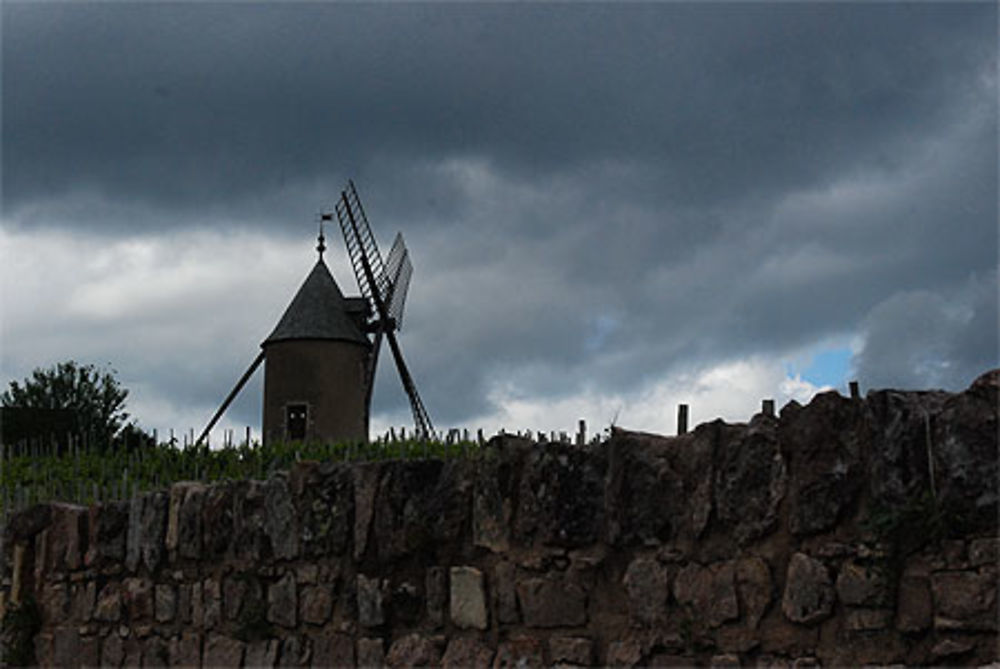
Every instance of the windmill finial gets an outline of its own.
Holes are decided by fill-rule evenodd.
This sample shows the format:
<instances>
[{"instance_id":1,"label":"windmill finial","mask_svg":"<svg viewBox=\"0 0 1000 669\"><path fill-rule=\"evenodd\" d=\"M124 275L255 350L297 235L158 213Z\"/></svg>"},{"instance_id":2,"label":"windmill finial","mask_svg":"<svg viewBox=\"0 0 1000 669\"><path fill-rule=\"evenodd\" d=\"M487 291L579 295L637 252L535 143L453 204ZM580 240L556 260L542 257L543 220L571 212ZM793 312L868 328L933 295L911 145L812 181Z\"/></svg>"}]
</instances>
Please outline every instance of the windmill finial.
<instances>
[{"instance_id":1,"label":"windmill finial","mask_svg":"<svg viewBox=\"0 0 1000 669\"><path fill-rule=\"evenodd\" d=\"M332 215L327 213L321 213L319 231L317 250L319 254L319 259L322 260L324 251L326 250L325 241L323 222L328 220L332 220Z\"/></svg>"}]
</instances>

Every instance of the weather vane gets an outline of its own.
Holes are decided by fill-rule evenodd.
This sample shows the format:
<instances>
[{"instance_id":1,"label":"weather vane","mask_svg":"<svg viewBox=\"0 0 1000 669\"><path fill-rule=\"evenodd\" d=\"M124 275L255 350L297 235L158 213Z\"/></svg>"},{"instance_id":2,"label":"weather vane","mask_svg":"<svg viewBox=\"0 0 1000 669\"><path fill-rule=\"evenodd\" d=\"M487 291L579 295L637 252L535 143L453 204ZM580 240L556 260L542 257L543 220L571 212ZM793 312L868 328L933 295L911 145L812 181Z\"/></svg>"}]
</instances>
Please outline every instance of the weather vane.
<instances>
[{"instance_id":1,"label":"weather vane","mask_svg":"<svg viewBox=\"0 0 1000 669\"><path fill-rule=\"evenodd\" d=\"M319 254L320 261L321 260L326 249L323 223L326 221L332 221L332 214L328 213L321 213L320 216L319 229L318 244L316 248Z\"/></svg>"}]
</instances>

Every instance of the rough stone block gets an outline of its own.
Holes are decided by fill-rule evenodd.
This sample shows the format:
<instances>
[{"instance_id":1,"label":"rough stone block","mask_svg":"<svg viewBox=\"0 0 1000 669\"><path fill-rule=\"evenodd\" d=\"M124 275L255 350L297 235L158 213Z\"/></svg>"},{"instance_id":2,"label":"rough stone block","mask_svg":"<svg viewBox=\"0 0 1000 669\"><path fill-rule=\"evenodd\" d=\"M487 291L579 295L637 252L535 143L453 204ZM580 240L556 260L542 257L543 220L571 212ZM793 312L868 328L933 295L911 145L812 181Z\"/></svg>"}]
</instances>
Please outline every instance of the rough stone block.
<instances>
[{"instance_id":1,"label":"rough stone block","mask_svg":"<svg viewBox=\"0 0 1000 669\"><path fill-rule=\"evenodd\" d=\"M245 644L239 640L217 634L211 634L206 638L203 659L203 664L207 667L239 667L243 661L245 649Z\"/></svg>"},{"instance_id":2,"label":"rough stone block","mask_svg":"<svg viewBox=\"0 0 1000 669\"><path fill-rule=\"evenodd\" d=\"M386 664L391 667L404 667L408 668L438 666L441 654L437 643L426 637L416 634L408 634L393 642L386 657Z\"/></svg>"},{"instance_id":3,"label":"rough stone block","mask_svg":"<svg viewBox=\"0 0 1000 669\"><path fill-rule=\"evenodd\" d=\"M386 598L387 581L376 578L369 578L362 574L358 574L356 581L356 590L358 621L363 627L373 627L381 625L385 622L385 616L383 604Z\"/></svg>"},{"instance_id":4,"label":"rough stone block","mask_svg":"<svg viewBox=\"0 0 1000 669\"><path fill-rule=\"evenodd\" d=\"M603 530L605 510L603 505L606 461L593 452L566 444L550 443L535 448L529 451L522 471L518 496L518 505L514 526L514 539L524 545L531 545L535 540L550 546L577 547L590 545L599 539Z\"/></svg>"},{"instance_id":5,"label":"rough stone block","mask_svg":"<svg viewBox=\"0 0 1000 669\"><path fill-rule=\"evenodd\" d=\"M968 552L970 566L975 567L990 565L996 566L1000 560L1000 538L991 537L975 539L970 542Z\"/></svg>"},{"instance_id":6,"label":"rough stone block","mask_svg":"<svg viewBox=\"0 0 1000 669\"><path fill-rule=\"evenodd\" d=\"M141 521L142 528L139 534L140 540L140 549L142 562L150 572L155 571L162 562L165 553L164 542L168 500L166 492L152 492L143 497Z\"/></svg>"},{"instance_id":7,"label":"rough stone block","mask_svg":"<svg viewBox=\"0 0 1000 669\"><path fill-rule=\"evenodd\" d=\"M280 648L280 640L274 639L253 641L247 644L245 651L245 667L252 668L271 668L276 666ZM338 666L334 664L325 666ZM318 663L317 666L324 666Z\"/></svg>"},{"instance_id":8,"label":"rough stone block","mask_svg":"<svg viewBox=\"0 0 1000 669\"><path fill-rule=\"evenodd\" d=\"M98 621L103 622L116 622L120 619L121 613L121 595L120 586L117 582L109 581L101 590L97 598L97 602L95 608L93 618Z\"/></svg>"},{"instance_id":9,"label":"rough stone block","mask_svg":"<svg viewBox=\"0 0 1000 669\"><path fill-rule=\"evenodd\" d=\"M153 584L148 578L138 577L124 579L125 601L126 599L130 622L147 621L154 617L154 595Z\"/></svg>"},{"instance_id":10,"label":"rough stone block","mask_svg":"<svg viewBox=\"0 0 1000 669\"><path fill-rule=\"evenodd\" d=\"M99 658L101 638L96 636L87 636L80 638L76 660L76 666L86 668L96 668L101 666Z\"/></svg>"},{"instance_id":11,"label":"rough stone block","mask_svg":"<svg viewBox=\"0 0 1000 669\"><path fill-rule=\"evenodd\" d=\"M226 482L214 484L207 489L202 501L202 559L218 559L226 555L230 548L230 543L234 534L234 509L232 492L233 484Z\"/></svg>"},{"instance_id":12,"label":"rough stone block","mask_svg":"<svg viewBox=\"0 0 1000 669\"><path fill-rule=\"evenodd\" d=\"M96 602L97 584L93 579L74 585L72 589L72 614L77 621L84 622L89 622L92 618Z\"/></svg>"},{"instance_id":13,"label":"rough stone block","mask_svg":"<svg viewBox=\"0 0 1000 669\"><path fill-rule=\"evenodd\" d=\"M742 667L738 656L734 654L719 654L711 657L709 663L710 669L728 669Z\"/></svg>"},{"instance_id":14,"label":"rough stone block","mask_svg":"<svg viewBox=\"0 0 1000 669\"><path fill-rule=\"evenodd\" d=\"M177 602L176 591L173 585L167 584L157 584L155 587L155 618L158 623L172 622L176 614Z\"/></svg>"},{"instance_id":15,"label":"rough stone block","mask_svg":"<svg viewBox=\"0 0 1000 669\"><path fill-rule=\"evenodd\" d=\"M965 541L960 539L940 541L940 550L939 557L943 559L944 567L952 570L965 569L969 567L967 556L967 546Z\"/></svg>"},{"instance_id":16,"label":"rough stone block","mask_svg":"<svg viewBox=\"0 0 1000 669\"><path fill-rule=\"evenodd\" d=\"M736 592L735 577L735 565L731 560L704 567L695 563L688 564L678 572L674 582L674 595L679 603L691 606L697 616L704 620L709 627L717 627L728 621L737 619L739 615L739 606Z\"/></svg>"},{"instance_id":17,"label":"rough stone block","mask_svg":"<svg viewBox=\"0 0 1000 669\"><path fill-rule=\"evenodd\" d=\"M168 506L167 523L164 541L165 547L169 554L173 557L177 550L180 524L179 520L180 512L187 486L192 485L192 482L183 481L174 483L169 489L168 494Z\"/></svg>"},{"instance_id":18,"label":"rough stone block","mask_svg":"<svg viewBox=\"0 0 1000 669\"><path fill-rule=\"evenodd\" d=\"M823 667L859 667L863 666L874 667L902 666L907 657L908 645L912 651L914 646L906 643L898 632L885 629L852 633L840 642L828 642L819 644L809 655L815 655Z\"/></svg>"},{"instance_id":19,"label":"rough stone block","mask_svg":"<svg viewBox=\"0 0 1000 669\"><path fill-rule=\"evenodd\" d=\"M704 473L714 470L713 495L716 517L729 531L737 542L745 543L766 535L777 528L778 510L787 488L787 469L777 437L776 420L753 422L748 428L740 430L720 427L718 443L715 450L715 466Z\"/></svg>"},{"instance_id":20,"label":"rough stone block","mask_svg":"<svg viewBox=\"0 0 1000 669\"><path fill-rule=\"evenodd\" d=\"M393 561L408 555L438 553L446 554L455 550L454 543L466 533L471 504L471 485L466 472L470 465L464 460L396 460L385 463L374 512L373 527L377 559L383 563Z\"/></svg>"},{"instance_id":21,"label":"rough stone block","mask_svg":"<svg viewBox=\"0 0 1000 669\"><path fill-rule=\"evenodd\" d=\"M177 617L178 621L186 624L192 622L192 584L181 583L177 587Z\"/></svg>"},{"instance_id":22,"label":"rough stone block","mask_svg":"<svg viewBox=\"0 0 1000 669\"><path fill-rule=\"evenodd\" d=\"M929 579L918 577L908 577L904 575L900 580L897 595L897 607L896 628L901 631L911 633L924 631L931 626L933 611Z\"/></svg>"},{"instance_id":23,"label":"rough stone block","mask_svg":"<svg viewBox=\"0 0 1000 669\"><path fill-rule=\"evenodd\" d=\"M88 547L85 557L85 564L89 567L101 567L119 562L125 558L126 535L129 526L128 511L129 506L127 502L107 502L93 505L89 509L89 538Z\"/></svg>"},{"instance_id":24,"label":"rough stone block","mask_svg":"<svg viewBox=\"0 0 1000 669\"><path fill-rule=\"evenodd\" d=\"M551 662L558 663L562 662L584 666L591 666L593 653L593 643L591 639L583 637L568 637L559 636L550 638L548 643L549 649L549 658Z\"/></svg>"},{"instance_id":25,"label":"rough stone block","mask_svg":"<svg viewBox=\"0 0 1000 669\"><path fill-rule=\"evenodd\" d=\"M201 651L202 639L200 633L192 631L185 631L179 636L172 638L169 643L169 654L171 666L179 666L196 667L201 665Z\"/></svg>"},{"instance_id":26,"label":"rough stone block","mask_svg":"<svg viewBox=\"0 0 1000 669\"><path fill-rule=\"evenodd\" d=\"M941 630L971 630L994 631L998 630L997 609L997 581L995 573L980 573L971 571L933 573L931 580L931 588L934 607L934 628Z\"/></svg>"},{"instance_id":27,"label":"rough stone block","mask_svg":"<svg viewBox=\"0 0 1000 669\"><path fill-rule=\"evenodd\" d=\"M361 560L367 548L373 516L375 511L375 502L382 465L375 463L357 466L352 469L353 481L355 514L354 533L354 560Z\"/></svg>"},{"instance_id":28,"label":"rough stone block","mask_svg":"<svg viewBox=\"0 0 1000 669\"><path fill-rule=\"evenodd\" d=\"M157 637L152 637L144 640L141 645L142 667L170 667L169 647L168 643L164 640Z\"/></svg>"},{"instance_id":29,"label":"rough stone block","mask_svg":"<svg viewBox=\"0 0 1000 669\"><path fill-rule=\"evenodd\" d=\"M402 581L395 586L391 593L391 608L394 627L412 627L418 624L423 616L425 604L416 585L407 581Z\"/></svg>"},{"instance_id":30,"label":"rough stone block","mask_svg":"<svg viewBox=\"0 0 1000 669\"><path fill-rule=\"evenodd\" d=\"M319 568L317 564L303 564L296 567L296 580L299 585L314 585L318 582Z\"/></svg>"},{"instance_id":31,"label":"rough stone block","mask_svg":"<svg viewBox=\"0 0 1000 669\"><path fill-rule=\"evenodd\" d=\"M429 567L426 572L425 579L425 592L427 615L430 622L436 626L441 626L444 622L445 611L448 601L447 569L441 567Z\"/></svg>"},{"instance_id":32,"label":"rough stone block","mask_svg":"<svg viewBox=\"0 0 1000 669\"><path fill-rule=\"evenodd\" d=\"M34 640L34 653L35 659L39 666L46 667L55 666L53 657L54 653L54 636L52 632L46 631L42 631L35 635Z\"/></svg>"},{"instance_id":33,"label":"rough stone block","mask_svg":"<svg viewBox=\"0 0 1000 669\"><path fill-rule=\"evenodd\" d=\"M890 625L894 612L890 609L873 609L860 608L846 610L845 629L851 632L868 632L885 629Z\"/></svg>"},{"instance_id":34,"label":"rough stone block","mask_svg":"<svg viewBox=\"0 0 1000 669\"><path fill-rule=\"evenodd\" d=\"M307 637L294 634L285 638L281 641L279 658L278 663L278 667L295 667L309 665L311 650Z\"/></svg>"},{"instance_id":35,"label":"rough stone block","mask_svg":"<svg viewBox=\"0 0 1000 669\"><path fill-rule=\"evenodd\" d=\"M979 528L993 536L997 533L998 475L997 437L1000 372L994 369L977 378L964 393L945 395L946 399L938 415L932 417L931 434L929 438L934 446L934 469L939 504L961 516L964 526ZM919 437L927 438L923 416L914 411L912 421L925 429Z\"/></svg>"},{"instance_id":36,"label":"rough stone block","mask_svg":"<svg viewBox=\"0 0 1000 669\"><path fill-rule=\"evenodd\" d=\"M621 667L633 667L638 665L642 659L642 650L641 646L637 641L631 640L625 641L614 641L609 644L605 659L606 666Z\"/></svg>"},{"instance_id":37,"label":"rough stone block","mask_svg":"<svg viewBox=\"0 0 1000 669\"><path fill-rule=\"evenodd\" d=\"M544 661L542 645L537 639L525 637L510 639L499 644L492 665L494 669L521 667L544 667Z\"/></svg>"},{"instance_id":38,"label":"rough stone block","mask_svg":"<svg viewBox=\"0 0 1000 669\"><path fill-rule=\"evenodd\" d=\"M53 634L52 655L52 665L58 667L62 667L79 666L80 652L80 637L77 627L74 626L70 627L62 627L56 628Z\"/></svg>"},{"instance_id":39,"label":"rough stone block","mask_svg":"<svg viewBox=\"0 0 1000 669\"><path fill-rule=\"evenodd\" d=\"M266 481L263 491L265 515L264 514L265 530L270 541L273 557L279 560L295 558L299 552L299 530L298 515L294 507L286 477L279 474L273 476Z\"/></svg>"},{"instance_id":40,"label":"rough stone block","mask_svg":"<svg viewBox=\"0 0 1000 669\"><path fill-rule=\"evenodd\" d=\"M141 666L143 651L143 646L141 640L133 636L123 640L123 649L124 653L123 664L126 667L136 667Z\"/></svg>"},{"instance_id":41,"label":"rough stone block","mask_svg":"<svg viewBox=\"0 0 1000 669\"><path fill-rule=\"evenodd\" d=\"M786 576L786 584L782 601L782 611L789 620L802 624L813 624L831 616L835 597L829 573L824 564L802 553L794 553L790 559Z\"/></svg>"},{"instance_id":42,"label":"rough stone block","mask_svg":"<svg viewBox=\"0 0 1000 669\"><path fill-rule=\"evenodd\" d=\"M726 625L718 629L714 636L716 650L726 653L747 653L756 648L761 643L756 629L743 626ZM684 649L684 643L676 644L676 649ZM681 642L679 634L677 638Z\"/></svg>"},{"instance_id":43,"label":"rough stone block","mask_svg":"<svg viewBox=\"0 0 1000 669\"><path fill-rule=\"evenodd\" d=\"M451 567L450 572L450 616L454 625L464 628L486 629L488 624L486 601L483 585L483 573L472 567Z\"/></svg>"},{"instance_id":44,"label":"rough stone block","mask_svg":"<svg viewBox=\"0 0 1000 669\"><path fill-rule=\"evenodd\" d=\"M355 666L354 640L347 634L324 634L312 636L312 665L318 667L351 667Z\"/></svg>"},{"instance_id":45,"label":"rough stone block","mask_svg":"<svg viewBox=\"0 0 1000 669\"><path fill-rule=\"evenodd\" d=\"M27 557L27 545L23 542L17 542L13 548L13 554L11 576L12 580L11 584L10 597L11 602L18 603L22 601L30 582L30 575L29 571L31 566Z\"/></svg>"},{"instance_id":46,"label":"rough stone block","mask_svg":"<svg viewBox=\"0 0 1000 669\"><path fill-rule=\"evenodd\" d=\"M51 521L46 534L47 544L45 552L48 571L69 571L79 569L83 564L83 550L88 532L87 526L89 516L87 507L59 503L51 504Z\"/></svg>"},{"instance_id":47,"label":"rough stone block","mask_svg":"<svg viewBox=\"0 0 1000 669\"><path fill-rule=\"evenodd\" d=\"M763 620L758 630L760 643L760 650L765 654L774 654L789 657L799 656L815 652L819 638L819 626L811 626L791 625L781 617L768 617Z\"/></svg>"},{"instance_id":48,"label":"rough stone block","mask_svg":"<svg viewBox=\"0 0 1000 669\"><path fill-rule=\"evenodd\" d=\"M476 474L473 495L473 540L475 545L486 548L496 553L503 553L509 549L510 523L512 511L511 500L513 491L515 467L510 454L502 454L498 452L496 458L485 458Z\"/></svg>"},{"instance_id":49,"label":"rough stone block","mask_svg":"<svg viewBox=\"0 0 1000 669\"><path fill-rule=\"evenodd\" d=\"M531 627L581 626L587 623L587 597L583 589L577 584L558 578L546 578L530 578L519 581L517 585L518 598L525 624Z\"/></svg>"},{"instance_id":50,"label":"rough stone block","mask_svg":"<svg viewBox=\"0 0 1000 669\"><path fill-rule=\"evenodd\" d=\"M264 483L256 480L234 482L232 490L233 508L233 534L230 546L236 559L263 566L271 556L270 541L265 530L266 512L264 501ZM209 542L213 541L209 536Z\"/></svg>"},{"instance_id":51,"label":"rough stone block","mask_svg":"<svg viewBox=\"0 0 1000 669\"><path fill-rule=\"evenodd\" d=\"M100 658L101 666L106 667L121 667L125 656L124 645L120 636L113 632L104 637L100 645ZM196 666L199 660L196 659Z\"/></svg>"},{"instance_id":52,"label":"rough stone block","mask_svg":"<svg viewBox=\"0 0 1000 669\"><path fill-rule=\"evenodd\" d=\"M325 585L304 586L300 600L300 619L307 623L318 625L325 624L330 617L333 606L332 587Z\"/></svg>"},{"instance_id":53,"label":"rough stone block","mask_svg":"<svg viewBox=\"0 0 1000 669\"><path fill-rule=\"evenodd\" d=\"M758 556L749 556L736 561L736 585L743 617L748 628L752 630L757 628L761 619L769 607L773 599L773 586L770 569L767 562Z\"/></svg>"},{"instance_id":54,"label":"rough stone block","mask_svg":"<svg viewBox=\"0 0 1000 669\"><path fill-rule=\"evenodd\" d=\"M204 628L204 610L203 587L203 583L199 581L190 585L190 618L191 622L196 628Z\"/></svg>"},{"instance_id":55,"label":"rough stone block","mask_svg":"<svg viewBox=\"0 0 1000 669\"><path fill-rule=\"evenodd\" d=\"M287 628L296 627L297 602L296 581L293 573L289 571L278 581L268 587L268 602L267 617L269 621Z\"/></svg>"},{"instance_id":56,"label":"rough stone block","mask_svg":"<svg viewBox=\"0 0 1000 669\"><path fill-rule=\"evenodd\" d=\"M861 437L865 429L865 415L859 404L834 392L824 392L816 395L808 405L782 412L778 435L784 451L789 455L790 474L789 481L789 530L796 535L810 535L832 528L857 497L861 489L862 443Z\"/></svg>"},{"instance_id":57,"label":"rough stone block","mask_svg":"<svg viewBox=\"0 0 1000 669\"><path fill-rule=\"evenodd\" d=\"M493 591L495 599L497 617L502 624L515 624L519 622L519 615L517 605L516 578L517 569L513 563L503 561L496 564L494 570Z\"/></svg>"},{"instance_id":58,"label":"rough stone block","mask_svg":"<svg viewBox=\"0 0 1000 669\"><path fill-rule=\"evenodd\" d=\"M313 558L326 555L342 555L350 548L354 517L354 492L352 466L345 463L326 462L321 464L316 462L299 462L290 471L289 484L300 516L301 538L300 554L305 557Z\"/></svg>"},{"instance_id":59,"label":"rough stone block","mask_svg":"<svg viewBox=\"0 0 1000 669\"><path fill-rule=\"evenodd\" d=\"M654 625L663 622L666 614L667 601L669 594L669 580L666 568L654 559L639 557L630 563L623 579L628 599L629 619L634 626Z\"/></svg>"},{"instance_id":60,"label":"rough stone block","mask_svg":"<svg viewBox=\"0 0 1000 669\"><path fill-rule=\"evenodd\" d=\"M359 638L357 641L357 662L359 667L385 667L385 657L383 640L379 638Z\"/></svg>"},{"instance_id":61,"label":"rough stone block","mask_svg":"<svg viewBox=\"0 0 1000 669\"><path fill-rule=\"evenodd\" d=\"M179 515L179 526L177 552L180 558L197 559L201 557L202 547L202 525L203 503L205 492L205 486L201 484L193 484L186 489Z\"/></svg>"},{"instance_id":62,"label":"rough stone block","mask_svg":"<svg viewBox=\"0 0 1000 669\"><path fill-rule=\"evenodd\" d=\"M852 606L873 607L885 604L888 591L884 578L879 570L852 562L848 562L843 565L837 577L836 584L836 589L839 600L846 605Z\"/></svg>"},{"instance_id":63,"label":"rough stone block","mask_svg":"<svg viewBox=\"0 0 1000 669\"><path fill-rule=\"evenodd\" d=\"M243 578L230 576L224 579L223 584L223 603L224 613L227 620L236 620L240 614L247 591L247 584Z\"/></svg>"},{"instance_id":64,"label":"rough stone block","mask_svg":"<svg viewBox=\"0 0 1000 669\"><path fill-rule=\"evenodd\" d=\"M154 492L133 497L130 503L129 511L125 563L129 571L136 571L142 562L150 572L154 572L164 557L168 506L169 499L166 492Z\"/></svg>"},{"instance_id":65,"label":"rough stone block","mask_svg":"<svg viewBox=\"0 0 1000 669\"><path fill-rule=\"evenodd\" d=\"M220 582L216 579L212 578L206 578L202 584L203 610L203 624L206 629L213 629L221 623L222 617L222 598Z\"/></svg>"},{"instance_id":66,"label":"rough stone block","mask_svg":"<svg viewBox=\"0 0 1000 669\"><path fill-rule=\"evenodd\" d=\"M63 583L46 583L42 585L39 603L43 619L55 623L61 623L66 621L70 612L70 592L68 586Z\"/></svg>"},{"instance_id":67,"label":"rough stone block","mask_svg":"<svg viewBox=\"0 0 1000 669\"><path fill-rule=\"evenodd\" d=\"M972 641L947 638L940 641L934 645L930 652L931 656L936 663L947 664L957 664L956 659L969 653L976 647Z\"/></svg>"},{"instance_id":68,"label":"rough stone block","mask_svg":"<svg viewBox=\"0 0 1000 669\"><path fill-rule=\"evenodd\" d=\"M35 583L41 583L46 572L49 561L47 557L47 549L49 545L48 535L50 529L47 527L37 534L34 538L34 555L33 574Z\"/></svg>"},{"instance_id":69,"label":"rough stone block","mask_svg":"<svg viewBox=\"0 0 1000 669\"><path fill-rule=\"evenodd\" d=\"M664 667L689 668L695 665L694 658L670 651L664 652L654 652L650 655L646 665L653 667Z\"/></svg>"},{"instance_id":70,"label":"rough stone block","mask_svg":"<svg viewBox=\"0 0 1000 669\"><path fill-rule=\"evenodd\" d=\"M449 642L445 653L441 660L441 669L465 669L469 667L485 667L490 665L494 655L494 651L484 643L476 638L462 637L458 638L452 638Z\"/></svg>"}]
</instances>

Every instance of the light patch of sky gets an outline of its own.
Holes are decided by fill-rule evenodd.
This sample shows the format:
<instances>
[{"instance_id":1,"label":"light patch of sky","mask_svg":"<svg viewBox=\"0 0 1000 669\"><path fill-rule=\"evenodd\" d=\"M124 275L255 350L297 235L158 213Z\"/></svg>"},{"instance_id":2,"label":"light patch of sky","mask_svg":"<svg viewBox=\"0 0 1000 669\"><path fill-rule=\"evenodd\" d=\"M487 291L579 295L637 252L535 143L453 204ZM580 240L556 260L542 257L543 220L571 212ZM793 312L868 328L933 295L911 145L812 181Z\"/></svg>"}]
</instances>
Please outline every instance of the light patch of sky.
<instances>
[{"instance_id":1,"label":"light patch of sky","mask_svg":"<svg viewBox=\"0 0 1000 669\"><path fill-rule=\"evenodd\" d=\"M62 231L21 232L8 226L0 227L0 387L28 375L34 367L47 367L67 359L103 365L107 360L129 392L126 409L142 428L164 435L171 429L200 431L218 405L196 407L167 393L183 393L183 388L165 388L146 381L152 370L167 365L192 367L196 374L208 375L209 364L232 370L231 376L217 382L219 403L256 353L259 342L274 325L316 256L310 245L297 240L283 241L252 233L203 230L183 234L139 236L104 240ZM211 437L218 444L226 428L245 435L245 427L229 411ZM253 408L242 415L259 416L259 409ZM259 417L250 426L259 431ZM91 321L94 327L76 327ZM341 275L350 270L340 266Z\"/></svg>"},{"instance_id":2,"label":"light patch of sky","mask_svg":"<svg viewBox=\"0 0 1000 669\"><path fill-rule=\"evenodd\" d=\"M622 394L601 393L593 389L583 389L575 394L556 399L534 395L505 381L498 381L488 395L496 410L471 420L467 426L437 426L467 428L472 432L479 427L489 436L501 430L575 434L579 419L586 421L590 435L607 430L612 425L627 429L675 435L678 404L689 405L689 427L718 418L731 422L744 422L760 411L762 399L775 399L778 408L792 400L805 404L818 392L828 390L799 377L791 378L787 375L787 364L783 359L754 357L746 359L726 361L693 371L670 374L632 393ZM406 417L401 415L373 416L372 436L404 424Z\"/></svg>"},{"instance_id":3,"label":"light patch of sky","mask_svg":"<svg viewBox=\"0 0 1000 669\"><path fill-rule=\"evenodd\" d=\"M139 380L122 378L123 385L128 388L127 410L137 421L141 428L156 435L161 442L169 441L172 435L179 446L198 438L219 406L207 405L200 407L180 406L172 399L164 396L152 385ZM261 439L260 429L261 403L263 381L262 366L244 387L233 403L215 425L208 436L208 444L214 448L228 441L244 443L248 428L253 442ZM249 421L240 421L236 409L239 405L248 409L254 418ZM219 405L236 381L235 377L228 388L220 388Z\"/></svg>"},{"instance_id":4,"label":"light patch of sky","mask_svg":"<svg viewBox=\"0 0 1000 669\"><path fill-rule=\"evenodd\" d=\"M840 346L821 350L815 353L807 365L798 371L798 375L805 381L817 386L834 387L838 388L846 384L853 352L850 346Z\"/></svg>"},{"instance_id":5,"label":"light patch of sky","mask_svg":"<svg viewBox=\"0 0 1000 669\"><path fill-rule=\"evenodd\" d=\"M593 319L590 330L584 344L584 348L587 353L594 353L600 351L605 345L608 340L620 326L620 319L610 314L602 314Z\"/></svg>"}]
</instances>

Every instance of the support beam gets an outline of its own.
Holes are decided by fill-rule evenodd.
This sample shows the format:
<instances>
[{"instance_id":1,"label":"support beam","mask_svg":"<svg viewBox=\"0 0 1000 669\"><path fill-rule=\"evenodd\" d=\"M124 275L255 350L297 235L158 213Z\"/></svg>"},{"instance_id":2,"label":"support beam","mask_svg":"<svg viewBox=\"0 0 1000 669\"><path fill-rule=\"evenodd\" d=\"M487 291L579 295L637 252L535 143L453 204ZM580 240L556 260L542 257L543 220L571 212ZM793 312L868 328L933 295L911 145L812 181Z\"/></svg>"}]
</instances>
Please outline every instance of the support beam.
<instances>
[{"instance_id":1,"label":"support beam","mask_svg":"<svg viewBox=\"0 0 1000 669\"><path fill-rule=\"evenodd\" d=\"M200 445L204 440L228 407L264 359L265 355L262 350L223 402L195 443L195 445Z\"/></svg>"}]
</instances>

